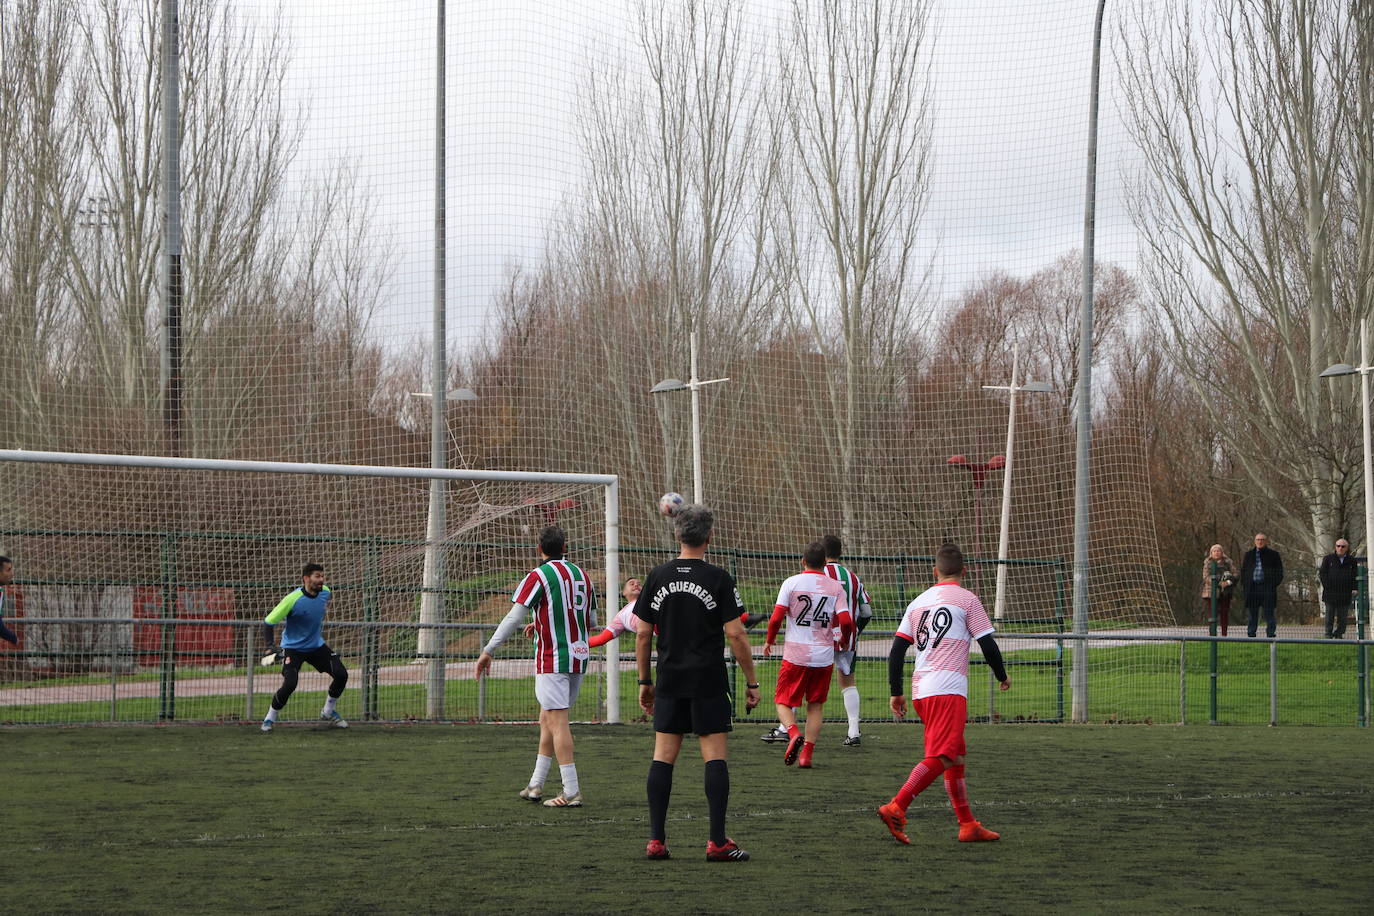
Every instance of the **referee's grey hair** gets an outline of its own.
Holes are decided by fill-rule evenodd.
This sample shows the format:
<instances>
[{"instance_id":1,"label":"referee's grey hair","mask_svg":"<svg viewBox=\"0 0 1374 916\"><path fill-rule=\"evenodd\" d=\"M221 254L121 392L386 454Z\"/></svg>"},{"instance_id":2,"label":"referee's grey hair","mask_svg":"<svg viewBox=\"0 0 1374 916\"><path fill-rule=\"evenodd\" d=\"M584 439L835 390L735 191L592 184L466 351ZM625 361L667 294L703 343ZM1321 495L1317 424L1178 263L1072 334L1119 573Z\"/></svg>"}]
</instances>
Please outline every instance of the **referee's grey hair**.
<instances>
[{"instance_id":1,"label":"referee's grey hair","mask_svg":"<svg viewBox=\"0 0 1374 916\"><path fill-rule=\"evenodd\" d=\"M699 547L706 543L710 536L714 525L714 515L707 507L697 504L692 504L681 508L675 519L675 533L680 543L690 547Z\"/></svg>"}]
</instances>

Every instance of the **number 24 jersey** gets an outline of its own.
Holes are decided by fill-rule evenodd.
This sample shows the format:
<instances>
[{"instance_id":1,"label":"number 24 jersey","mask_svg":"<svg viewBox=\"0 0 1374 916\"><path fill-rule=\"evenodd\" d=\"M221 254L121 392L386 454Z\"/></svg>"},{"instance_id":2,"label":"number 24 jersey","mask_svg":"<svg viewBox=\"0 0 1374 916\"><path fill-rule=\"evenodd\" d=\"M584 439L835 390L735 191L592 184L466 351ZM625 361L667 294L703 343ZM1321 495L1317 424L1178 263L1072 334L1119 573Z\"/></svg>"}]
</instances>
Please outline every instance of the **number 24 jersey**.
<instances>
[{"instance_id":1,"label":"number 24 jersey","mask_svg":"<svg viewBox=\"0 0 1374 916\"><path fill-rule=\"evenodd\" d=\"M968 695L968 672L971 642L993 632L994 628L981 602L975 594L954 583L942 583L928 589L910 603L896 632L897 636L913 643L918 652L912 677L912 698L919 699L944 694Z\"/></svg>"}]
</instances>

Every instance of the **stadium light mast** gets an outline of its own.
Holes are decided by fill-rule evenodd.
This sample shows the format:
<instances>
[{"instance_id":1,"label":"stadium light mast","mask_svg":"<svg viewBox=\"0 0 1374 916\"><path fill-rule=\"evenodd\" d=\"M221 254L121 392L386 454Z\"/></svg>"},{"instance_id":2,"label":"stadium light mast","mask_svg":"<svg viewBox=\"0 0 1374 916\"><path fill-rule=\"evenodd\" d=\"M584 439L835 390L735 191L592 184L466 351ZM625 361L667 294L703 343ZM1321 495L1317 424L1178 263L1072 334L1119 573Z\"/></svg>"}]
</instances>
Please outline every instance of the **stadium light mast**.
<instances>
[{"instance_id":1,"label":"stadium light mast","mask_svg":"<svg viewBox=\"0 0 1374 916\"><path fill-rule=\"evenodd\" d=\"M694 325L690 335L690 379L687 383L675 378L670 378L659 381L650 390L651 395L682 390L690 390L692 417L691 430L693 454L693 502L700 504L703 499L703 481L699 390L705 386L729 381L729 377L706 380L699 380L697 359L698 347L697 331Z\"/></svg>"},{"instance_id":2,"label":"stadium light mast","mask_svg":"<svg viewBox=\"0 0 1374 916\"><path fill-rule=\"evenodd\" d=\"M182 306L183 302L180 144L181 138L179 77L180 47L178 0L163 0L161 7L161 128L163 148L162 193L164 210L162 283L163 287L161 370L163 419L166 453L181 458L183 450Z\"/></svg>"},{"instance_id":3,"label":"stadium light mast","mask_svg":"<svg viewBox=\"0 0 1374 916\"><path fill-rule=\"evenodd\" d=\"M436 0L435 118L434 245L433 269L431 415L431 469L446 470L447 442L446 279L446 0ZM440 623L444 615L444 580L442 542L446 534L446 509L447 479L432 477L430 487L416 660L427 659L430 665L426 675L426 715L432 719L442 718L445 692L443 658L438 650L442 634L431 626Z\"/></svg>"},{"instance_id":4,"label":"stadium light mast","mask_svg":"<svg viewBox=\"0 0 1374 916\"><path fill-rule=\"evenodd\" d=\"M1095 251L1095 213L1099 104L1101 34L1106 0L1098 0L1094 27L1087 153L1083 259L1083 287L1080 317L1079 377L1077 389L1073 585L1073 630L1080 638L1074 641L1071 683L1073 722L1088 721L1088 649L1086 638L1088 632L1090 604L1089 586L1090 452L1092 425L1091 381L1093 352L1093 294Z\"/></svg>"},{"instance_id":5,"label":"stadium light mast","mask_svg":"<svg viewBox=\"0 0 1374 916\"><path fill-rule=\"evenodd\" d=\"M1019 350L1014 344L1011 379L1009 385L983 385L984 390L1004 390L1009 392L1009 408L1006 439L1004 453L1003 486L994 613L994 620L1002 620L1005 612L1005 588L1009 547L1009 525L1011 501L1016 405L1017 391L1036 392L1050 392L1054 389L1047 383L1032 380L1018 385Z\"/></svg>"}]
</instances>

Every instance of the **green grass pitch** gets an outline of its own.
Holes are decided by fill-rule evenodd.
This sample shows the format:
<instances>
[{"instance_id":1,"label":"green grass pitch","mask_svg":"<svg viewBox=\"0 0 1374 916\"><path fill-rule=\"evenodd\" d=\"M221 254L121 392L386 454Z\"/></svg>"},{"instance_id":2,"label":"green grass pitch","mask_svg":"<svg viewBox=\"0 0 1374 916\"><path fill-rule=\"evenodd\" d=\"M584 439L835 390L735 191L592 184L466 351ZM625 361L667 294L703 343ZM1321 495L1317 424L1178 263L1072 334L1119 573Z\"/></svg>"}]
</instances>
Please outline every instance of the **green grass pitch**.
<instances>
[{"instance_id":1,"label":"green grass pitch","mask_svg":"<svg viewBox=\"0 0 1374 916\"><path fill-rule=\"evenodd\" d=\"M862 748L842 748L843 725L826 726L812 771L782 766L782 746L760 742L760 726L741 726L731 740L730 834L754 855L750 863L705 863L706 811L699 755L690 737L678 764L669 823L670 862L643 860L647 826L644 784L653 737L645 725L574 726L586 808L550 811L517 799L534 760L536 729L523 725L285 727L265 736L254 726L5 730L5 826L0 841L5 910L29 912L290 912L294 913L537 912L1197 912L1364 912L1374 887L1367 859L1374 837L1374 740L1353 728L977 725L969 728L968 786L975 815L1004 836L997 844L960 844L941 781L916 800L910 812L911 847L896 845L872 811L897 788L918 758L916 725L869 724Z\"/></svg>"}]
</instances>

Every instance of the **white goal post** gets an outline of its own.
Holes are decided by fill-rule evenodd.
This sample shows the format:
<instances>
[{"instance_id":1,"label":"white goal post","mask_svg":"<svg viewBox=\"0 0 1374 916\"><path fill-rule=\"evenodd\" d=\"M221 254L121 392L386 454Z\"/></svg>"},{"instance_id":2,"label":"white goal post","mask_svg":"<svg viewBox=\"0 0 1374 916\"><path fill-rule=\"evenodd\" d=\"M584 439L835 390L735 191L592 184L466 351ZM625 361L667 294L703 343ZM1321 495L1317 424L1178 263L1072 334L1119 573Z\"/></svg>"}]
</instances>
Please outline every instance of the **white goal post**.
<instances>
[{"instance_id":1,"label":"white goal post","mask_svg":"<svg viewBox=\"0 0 1374 916\"><path fill-rule=\"evenodd\" d=\"M417 467L188 458L159 456L55 452L0 448L0 461L38 464L100 466L118 468L351 477L463 481L569 485L602 488L604 496L604 525L605 577L603 597L603 622L608 623L618 608L619 580L619 476L611 474L599 474L427 468ZM606 721L620 722L620 663L617 639L606 644L605 687ZM439 670L425 680L429 710L443 710L443 658L430 658L426 663Z\"/></svg>"}]
</instances>

